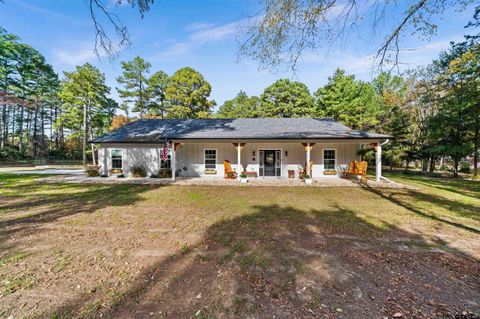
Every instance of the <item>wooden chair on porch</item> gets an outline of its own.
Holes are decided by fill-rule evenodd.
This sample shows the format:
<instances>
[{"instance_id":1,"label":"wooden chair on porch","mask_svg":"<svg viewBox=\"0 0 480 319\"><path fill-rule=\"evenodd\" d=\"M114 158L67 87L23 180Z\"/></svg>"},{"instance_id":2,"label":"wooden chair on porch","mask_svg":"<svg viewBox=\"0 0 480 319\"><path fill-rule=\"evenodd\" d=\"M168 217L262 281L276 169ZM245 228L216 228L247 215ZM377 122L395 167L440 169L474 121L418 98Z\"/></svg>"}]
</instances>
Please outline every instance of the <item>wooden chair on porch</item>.
<instances>
[{"instance_id":1,"label":"wooden chair on porch","mask_svg":"<svg viewBox=\"0 0 480 319\"><path fill-rule=\"evenodd\" d=\"M349 165L348 170L344 170L342 173L343 178L344 177L355 176L360 176L362 182L366 182L367 180L366 176L368 163L364 161L359 162L359 161L352 160Z\"/></svg>"},{"instance_id":2,"label":"wooden chair on porch","mask_svg":"<svg viewBox=\"0 0 480 319\"><path fill-rule=\"evenodd\" d=\"M224 160L224 178L227 179L236 179L237 177L237 172L231 168L231 166L230 161L226 160Z\"/></svg>"}]
</instances>

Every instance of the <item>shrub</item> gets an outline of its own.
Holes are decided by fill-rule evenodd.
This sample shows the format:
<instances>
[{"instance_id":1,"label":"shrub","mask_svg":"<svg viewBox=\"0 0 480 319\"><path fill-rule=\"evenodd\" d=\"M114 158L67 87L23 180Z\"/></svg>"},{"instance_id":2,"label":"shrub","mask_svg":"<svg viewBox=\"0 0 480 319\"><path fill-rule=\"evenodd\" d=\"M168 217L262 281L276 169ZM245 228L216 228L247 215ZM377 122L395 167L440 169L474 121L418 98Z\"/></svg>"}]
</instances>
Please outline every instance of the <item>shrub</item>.
<instances>
[{"instance_id":1,"label":"shrub","mask_svg":"<svg viewBox=\"0 0 480 319\"><path fill-rule=\"evenodd\" d=\"M99 170L99 168L101 167L97 166L90 165L85 168L85 172L88 177L96 177L100 175Z\"/></svg>"},{"instance_id":2,"label":"shrub","mask_svg":"<svg viewBox=\"0 0 480 319\"><path fill-rule=\"evenodd\" d=\"M462 173L469 174L470 172L470 166L469 162L465 161L461 161L463 162L460 162L460 166L459 171Z\"/></svg>"},{"instance_id":3,"label":"shrub","mask_svg":"<svg viewBox=\"0 0 480 319\"><path fill-rule=\"evenodd\" d=\"M240 178L247 178L247 175L243 173L241 175L240 173Z\"/></svg>"},{"instance_id":4,"label":"shrub","mask_svg":"<svg viewBox=\"0 0 480 319\"><path fill-rule=\"evenodd\" d=\"M171 178L172 176L172 170L170 169L160 169L159 174L158 172L158 177L161 178Z\"/></svg>"},{"instance_id":5,"label":"shrub","mask_svg":"<svg viewBox=\"0 0 480 319\"><path fill-rule=\"evenodd\" d=\"M0 160L3 161L16 161L22 159L23 157L22 155L17 148L10 146L5 146L4 149L0 150Z\"/></svg>"},{"instance_id":6,"label":"shrub","mask_svg":"<svg viewBox=\"0 0 480 319\"><path fill-rule=\"evenodd\" d=\"M146 169L144 167L140 166L134 166L132 169L132 176L136 178L142 177L146 177L147 176Z\"/></svg>"}]
</instances>

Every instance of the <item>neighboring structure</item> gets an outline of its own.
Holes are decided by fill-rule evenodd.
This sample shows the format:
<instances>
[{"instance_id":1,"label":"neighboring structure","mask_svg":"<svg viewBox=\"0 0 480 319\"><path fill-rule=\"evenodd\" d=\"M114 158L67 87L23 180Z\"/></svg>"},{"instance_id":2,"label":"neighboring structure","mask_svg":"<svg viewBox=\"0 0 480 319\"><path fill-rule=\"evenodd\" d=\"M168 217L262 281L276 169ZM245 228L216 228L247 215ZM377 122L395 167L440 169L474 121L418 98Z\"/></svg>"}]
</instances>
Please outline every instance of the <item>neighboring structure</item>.
<instances>
[{"instance_id":1,"label":"neighboring structure","mask_svg":"<svg viewBox=\"0 0 480 319\"><path fill-rule=\"evenodd\" d=\"M351 160L359 160L358 151L367 144L374 144L377 150L376 177L379 181L381 174L381 144L388 136L380 134L355 131L331 119L293 118L254 118L250 119L155 119L137 120L90 142L99 144L99 161L103 174L110 175L111 169L118 168L128 175L133 166L143 166L149 175L158 173L161 168L170 168L176 173L171 177L180 176L213 176L224 177L224 160L229 160L237 172L250 172L260 177L287 177L293 172L296 178L301 169L307 168L307 174L311 174L313 178L338 176ZM161 154L167 142L170 147L168 159L162 161Z\"/></svg>"}]
</instances>

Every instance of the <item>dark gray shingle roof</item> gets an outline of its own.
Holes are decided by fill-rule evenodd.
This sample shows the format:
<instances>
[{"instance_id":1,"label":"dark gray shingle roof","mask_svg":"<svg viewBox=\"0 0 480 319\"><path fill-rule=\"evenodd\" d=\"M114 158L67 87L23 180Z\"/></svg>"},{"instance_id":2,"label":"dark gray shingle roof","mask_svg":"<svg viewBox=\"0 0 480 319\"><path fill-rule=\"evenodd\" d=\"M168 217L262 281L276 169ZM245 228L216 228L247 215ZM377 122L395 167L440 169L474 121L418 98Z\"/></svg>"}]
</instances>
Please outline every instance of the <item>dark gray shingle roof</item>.
<instances>
[{"instance_id":1,"label":"dark gray shingle roof","mask_svg":"<svg viewBox=\"0 0 480 319\"><path fill-rule=\"evenodd\" d=\"M248 119L145 119L132 122L118 129L92 140L93 143L157 143L162 142L166 139L292 139L380 139L389 138L389 136L380 134L356 131L352 130L344 125L331 119L301 118L252 118Z\"/></svg>"}]
</instances>

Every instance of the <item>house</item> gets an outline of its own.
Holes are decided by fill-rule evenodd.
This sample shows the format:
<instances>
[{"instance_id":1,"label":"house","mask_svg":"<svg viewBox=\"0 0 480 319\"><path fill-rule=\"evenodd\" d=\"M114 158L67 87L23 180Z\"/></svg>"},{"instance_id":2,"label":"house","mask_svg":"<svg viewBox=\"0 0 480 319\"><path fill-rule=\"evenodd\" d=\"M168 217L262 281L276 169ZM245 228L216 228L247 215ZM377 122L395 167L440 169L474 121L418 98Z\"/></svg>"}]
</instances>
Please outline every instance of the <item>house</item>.
<instances>
[{"instance_id":1,"label":"house","mask_svg":"<svg viewBox=\"0 0 480 319\"><path fill-rule=\"evenodd\" d=\"M324 118L244 118L240 119L145 119L136 121L95 139L90 142L98 144L99 158L102 173L109 175L112 169L120 169L128 175L133 166L143 166L147 171L148 176L158 173L161 168L170 168L177 173L172 176L199 177L215 176L224 177L224 160L228 160L237 172L248 172L259 177L268 177L287 178L293 174L297 177L301 169L307 168L307 174L315 178L328 178L339 176L341 170L347 166L351 160L359 160L358 151L367 145L374 145L377 153L376 168L376 180L381 178L381 145L388 140L389 136L380 134L355 131L332 119ZM162 160L162 149L168 146L168 158Z\"/></svg>"}]
</instances>

